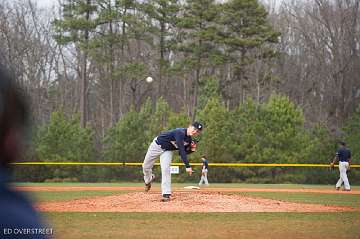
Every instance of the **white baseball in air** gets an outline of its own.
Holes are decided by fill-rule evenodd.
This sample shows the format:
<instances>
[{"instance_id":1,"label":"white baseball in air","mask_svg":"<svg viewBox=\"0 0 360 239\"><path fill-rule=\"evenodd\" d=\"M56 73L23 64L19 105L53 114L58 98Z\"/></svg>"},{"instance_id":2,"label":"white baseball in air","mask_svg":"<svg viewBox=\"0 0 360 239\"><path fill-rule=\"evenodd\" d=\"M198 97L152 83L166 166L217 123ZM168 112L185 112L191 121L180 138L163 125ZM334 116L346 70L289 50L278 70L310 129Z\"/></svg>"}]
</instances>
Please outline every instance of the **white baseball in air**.
<instances>
[{"instance_id":1,"label":"white baseball in air","mask_svg":"<svg viewBox=\"0 0 360 239\"><path fill-rule=\"evenodd\" d=\"M153 78L149 76L149 77L146 78L146 82L149 83L151 83L153 80Z\"/></svg>"}]
</instances>

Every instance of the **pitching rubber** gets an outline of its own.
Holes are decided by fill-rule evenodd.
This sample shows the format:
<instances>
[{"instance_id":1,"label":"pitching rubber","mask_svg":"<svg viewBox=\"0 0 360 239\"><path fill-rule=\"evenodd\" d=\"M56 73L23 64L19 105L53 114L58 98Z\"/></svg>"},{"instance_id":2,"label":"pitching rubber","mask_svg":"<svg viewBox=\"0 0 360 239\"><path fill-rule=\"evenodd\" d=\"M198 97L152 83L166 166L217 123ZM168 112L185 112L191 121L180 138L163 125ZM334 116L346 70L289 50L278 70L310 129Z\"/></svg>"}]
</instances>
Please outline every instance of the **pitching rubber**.
<instances>
[{"instance_id":1,"label":"pitching rubber","mask_svg":"<svg viewBox=\"0 0 360 239\"><path fill-rule=\"evenodd\" d=\"M201 188L197 186L185 186L184 189L194 189L198 190Z\"/></svg>"}]
</instances>

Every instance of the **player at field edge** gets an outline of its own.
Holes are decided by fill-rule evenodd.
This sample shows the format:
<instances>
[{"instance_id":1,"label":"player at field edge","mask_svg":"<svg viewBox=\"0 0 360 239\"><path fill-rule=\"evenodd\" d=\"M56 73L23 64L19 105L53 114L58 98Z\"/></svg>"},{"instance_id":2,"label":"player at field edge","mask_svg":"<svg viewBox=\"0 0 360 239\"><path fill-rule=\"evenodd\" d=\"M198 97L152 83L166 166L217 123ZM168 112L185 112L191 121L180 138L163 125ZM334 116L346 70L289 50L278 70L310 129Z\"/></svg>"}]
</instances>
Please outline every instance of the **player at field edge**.
<instances>
[{"instance_id":1,"label":"player at field edge","mask_svg":"<svg viewBox=\"0 0 360 239\"><path fill-rule=\"evenodd\" d=\"M197 142L191 138L200 134L203 129L203 125L198 122L194 122L186 128L178 128L168 131L162 133L153 140L148 149L143 164L143 170L145 186L145 193L150 190L152 182L156 176L152 173L152 169L157 158L160 156L161 175L162 175L161 183L162 201L166 202L170 201L171 191L171 176L170 169L173 153L173 151L178 150L187 172L191 177L192 171L187 155L188 154L196 150Z\"/></svg>"},{"instance_id":2,"label":"player at field edge","mask_svg":"<svg viewBox=\"0 0 360 239\"><path fill-rule=\"evenodd\" d=\"M336 155L333 160L331 164L332 169L333 168L335 163L339 161L339 169L340 175L339 179L336 184L336 190L339 190L343 183L344 185L344 189L345 191L349 191L351 190L349 182L347 175L347 171L350 170L351 158L351 150L346 147L346 143L344 142L339 142L340 147L336 153Z\"/></svg>"},{"instance_id":3,"label":"player at field edge","mask_svg":"<svg viewBox=\"0 0 360 239\"><path fill-rule=\"evenodd\" d=\"M15 83L14 80L6 70L0 64L0 210L1 214L0 219L0 238L33 238L37 239L42 238L49 238L52 233L52 229L44 226L40 217L33 207L28 199L20 192L12 188L11 184L11 176L10 169L11 163L18 161L22 152L27 128L29 120L29 114L26 100L19 88Z\"/></svg>"}]
</instances>

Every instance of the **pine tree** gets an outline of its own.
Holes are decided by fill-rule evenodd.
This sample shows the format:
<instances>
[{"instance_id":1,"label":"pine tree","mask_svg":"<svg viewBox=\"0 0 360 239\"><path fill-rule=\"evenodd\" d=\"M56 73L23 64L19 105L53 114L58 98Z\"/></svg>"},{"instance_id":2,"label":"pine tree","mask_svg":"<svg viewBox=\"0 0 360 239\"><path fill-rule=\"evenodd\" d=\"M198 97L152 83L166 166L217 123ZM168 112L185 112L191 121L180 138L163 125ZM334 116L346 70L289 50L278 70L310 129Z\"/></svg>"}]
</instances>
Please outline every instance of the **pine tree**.
<instances>
[{"instance_id":1,"label":"pine tree","mask_svg":"<svg viewBox=\"0 0 360 239\"><path fill-rule=\"evenodd\" d=\"M352 154L352 164L358 164L359 162L360 148L360 105L357 109L346 123L344 129L344 138L348 148L351 150ZM360 177L360 172L357 170L352 170L351 175L351 179L349 179L353 182L359 181Z\"/></svg>"},{"instance_id":2,"label":"pine tree","mask_svg":"<svg viewBox=\"0 0 360 239\"><path fill-rule=\"evenodd\" d=\"M203 110L199 111L199 118L204 125L204 132L200 135L201 139L198 150L200 154L206 154L212 162L216 161L227 162L232 160L232 152L229 147L231 147L232 143L230 140L230 136L232 132L231 126L232 122L230 115L230 113L222 103L218 97L214 97L209 100Z\"/></svg>"},{"instance_id":3,"label":"pine tree","mask_svg":"<svg viewBox=\"0 0 360 239\"><path fill-rule=\"evenodd\" d=\"M88 47L91 33L96 27L92 18L92 14L96 11L96 6L92 4L92 0L68 0L62 5L63 15L61 19L56 19L53 23L56 32L55 39L58 43L64 45L74 43L81 51L81 62L80 67L81 71L80 90L80 123L82 127L85 127L88 120L88 75L87 71L88 57Z\"/></svg>"},{"instance_id":4,"label":"pine tree","mask_svg":"<svg viewBox=\"0 0 360 239\"><path fill-rule=\"evenodd\" d=\"M122 44L122 37L119 32L117 24L122 19L121 10L116 2L111 0L96 0L97 10L96 18L94 19L98 32L91 40L89 44L89 53L92 59L95 62L99 72L100 84L108 90L109 94L109 102L108 102L110 118L110 128L114 124L119 116L119 110L122 106L119 103L122 96L122 92L116 92L117 89L122 82L121 81L116 74L116 68L118 63L117 50Z\"/></svg>"},{"instance_id":5,"label":"pine tree","mask_svg":"<svg viewBox=\"0 0 360 239\"><path fill-rule=\"evenodd\" d=\"M169 65L170 49L173 43L174 43L176 30L175 27L177 17L180 7L178 0L151 0L143 3L141 8L148 17L149 30L158 40L154 41L157 50L159 55L157 60L158 64L158 75L157 79L158 89L157 95L162 96L166 91L162 88L166 87L167 79L167 72Z\"/></svg>"},{"instance_id":6,"label":"pine tree","mask_svg":"<svg viewBox=\"0 0 360 239\"><path fill-rule=\"evenodd\" d=\"M246 84L246 80L249 76L247 75L248 71L246 67L252 64L257 59L267 59L275 56L275 52L268 45L277 42L279 35L267 21L267 13L264 7L256 0L230 0L222 4L220 13L217 20L218 24L218 34L216 38L216 41L224 51L226 62L231 66L232 70L231 74L232 78L227 80L224 87L231 89L232 84L238 83L242 89L242 94L236 93L235 97L241 97L241 100L245 99L244 92Z\"/></svg>"},{"instance_id":7,"label":"pine tree","mask_svg":"<svg viewBox=\"0 0 360 239\"><path fill-rule=\"evenodd\" d=\"M346 123L344 129L344 139L348 146L352 151L354 160L358 158L358 156L360 153L360 105L348 121Z\"/></svg>"},{"instance_id":8,"label":"pine tree","mask_svg":"<svg viewBox=\"0 0 360 239\"><path fill-rule=\"evenodd\" d=\"M304 117L302 111L291 102L287 97L279 95L272 95L267 103L261 105L257 105L251 100L249 100L235 111L234 120L234 133L231 138L233 142L232 146L237 159L247 162L266 163L290 163L309 162L310 153L315 151L314 146L309 133L304 130ZM274 180L292 169L280 168L259 168L252 171L259 176L264 177L264 182Z\"/></svg>"},{"instance_id":9,"label":"pine tree","mask_svg":"<svg viewBox=\"0 0 360 239\"><path fill-rule=\"evenodd\" d=\"M184 8L183 15L178 20L177 26L180 32L177 44L176 49L184 54L184 59L182 63L189 72L194 72L195 78L192 83L192 87L191 115L193 121L196 117L196 111L198 104L198 94L199 86L202 75L202 70L216 63L214 60L219 53L214 43L214 40L216 36L215 20L217 16L218 6L214 0L194 0L190 1L187 1Z\"/></svg>"},{"instance_id":10,"label":"pine tree","mask_svg":"<svg viewBox=\"0 0 360 239\"><path fill-rule=\"evenodd\" d=\"M59 111L51 114L50 122L40 129L36 138L36 149L39 159L45 161L84 161L91 160L94 152L93 143L93 132L91 128L83 128L79 127L79 117L73 117L69 119L66 118L63 112Z\"/></svg>"},{"instance_id":11,"label":"pine tree","mask_svg":"<svg viewBox=\"0 0 360 239\"><path fill-rule=\"evenodd\" d=\"M147 149L151 141L155 136L150 133L151 119L152 115L151 108L151 102L148 100L142 107L140 111L136 111L133 106L124 116L121 121L117 122L109 131L106 136L104 140L105 149L104 152L104 156L105 160L109 161L134 162L138 162L142 161L145 155Z\"/></svg>"}]
</instances>

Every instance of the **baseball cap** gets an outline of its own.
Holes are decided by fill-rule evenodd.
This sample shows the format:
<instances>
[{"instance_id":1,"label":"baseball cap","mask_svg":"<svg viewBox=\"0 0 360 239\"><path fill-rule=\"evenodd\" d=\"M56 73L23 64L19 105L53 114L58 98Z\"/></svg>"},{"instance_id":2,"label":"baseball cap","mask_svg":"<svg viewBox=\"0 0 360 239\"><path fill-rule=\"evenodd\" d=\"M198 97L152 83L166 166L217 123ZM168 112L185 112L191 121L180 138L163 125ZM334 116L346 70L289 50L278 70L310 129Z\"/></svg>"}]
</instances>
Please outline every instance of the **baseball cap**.
<instances>
[{"instance_id":1,"label":"baseball cap","mask_svg":"<svg viewBox=\"0 0 360 239\"><path fill-rule=\"evenodd\" d=\"M194 122L193 122L192 126L196 128L197 130L201 131L203 129L203 125L200 123L196 121Z\"/></svg>"}]
</instances>

